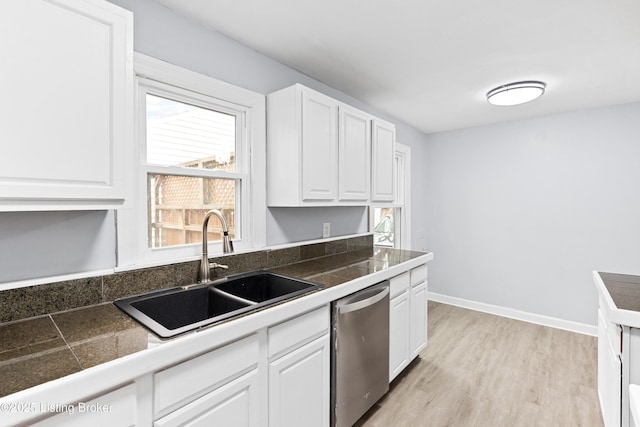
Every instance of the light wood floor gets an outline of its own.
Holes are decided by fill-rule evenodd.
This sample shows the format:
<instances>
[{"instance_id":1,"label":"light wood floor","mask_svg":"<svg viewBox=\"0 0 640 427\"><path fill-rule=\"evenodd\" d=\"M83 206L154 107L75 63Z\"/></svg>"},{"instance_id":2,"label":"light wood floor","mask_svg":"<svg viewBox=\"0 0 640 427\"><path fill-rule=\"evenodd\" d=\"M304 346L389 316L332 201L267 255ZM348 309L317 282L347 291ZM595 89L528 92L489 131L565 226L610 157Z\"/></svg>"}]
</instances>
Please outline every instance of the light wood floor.
<instances>
[{"instance_id":1,"label":"light wood floor","mask_svg":"<svg viewBox=\"0 0 640 427\"><path fill-rule=\"evenodd\" d=\"M392 382L390 392L357 423L357 427L422 426L437 427L442 426L463 427L470 426L493 427L537 426L552 427L578 426L597 427L603 426L597 395L597 338L433 302L428 303L428 345L417 360Z\"/></svg>"}]
</instances>

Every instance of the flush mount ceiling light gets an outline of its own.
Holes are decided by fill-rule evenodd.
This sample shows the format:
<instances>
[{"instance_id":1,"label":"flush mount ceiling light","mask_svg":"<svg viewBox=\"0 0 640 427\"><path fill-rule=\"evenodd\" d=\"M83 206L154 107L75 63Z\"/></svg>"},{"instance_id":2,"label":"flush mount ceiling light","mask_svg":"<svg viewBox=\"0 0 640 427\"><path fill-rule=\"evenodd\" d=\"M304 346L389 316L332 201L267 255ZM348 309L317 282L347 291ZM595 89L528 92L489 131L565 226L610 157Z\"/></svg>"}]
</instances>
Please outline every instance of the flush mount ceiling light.
<instances>
[{"instance_id":1,"label":"flush mount ceiling light","mask_svg":"<svg viewBox=\"0 0 640 427\"><path fill-rule=\"evenodd\" d=\"M509 106L521 104L531 101L539 97L544 93L546 85L542 82L538 81L523 81L502 85L492 90L487 93L487 100L490 104L500 106Z\"/></svg>"}]
</instances>

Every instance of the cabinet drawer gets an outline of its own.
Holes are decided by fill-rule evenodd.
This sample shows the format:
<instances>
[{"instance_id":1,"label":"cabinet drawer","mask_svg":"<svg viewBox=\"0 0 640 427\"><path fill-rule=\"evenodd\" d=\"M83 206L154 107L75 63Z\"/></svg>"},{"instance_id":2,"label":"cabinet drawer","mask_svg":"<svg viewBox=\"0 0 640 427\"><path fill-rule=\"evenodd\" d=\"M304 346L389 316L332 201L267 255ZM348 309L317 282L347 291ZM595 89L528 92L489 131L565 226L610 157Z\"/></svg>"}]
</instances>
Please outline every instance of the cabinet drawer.
<instances>
[{"instance_id":1,"label":"cabinet drawer","mask_svg":"<svg viewBox=\"0 0 640 427\"><path fill-rule=\"evenodd\" d=\"M259 358L259 341L256 334L245 338L159 372L154 375L154 412L156 417L161 416L180 406L184 405L218 386L221 382L226 382L247 372L251 369L257 367Z\"/></svg>"},{"instance_id":2,"label":"cabinet drawer","mask_svg":"<svg viewBox=\"0 0 640 427\"><path fill-rule=\"evenodd\" d=\"M390 279L390 298L392 298L406 290L409 286L411 281L410 280L410 272L406 272Z\"/></svg>"},{"instance_id":3,"label":"cabinet drawer","mask_svg":"<svg viewBox=\"0 0 640 427\"><path fill-rule=\"evenodd\" d=\"M268 354L270 358L286 350L291 349L299 345L329 332L330 326L330 319L329 306L326 306L272 327L268 329Z\"/></svg>"},{"instance_id":4,"label":"cabinet drawer","mask_svg":"<svg viewBox=\"0 0 640 427\"><path fill-rule=\"evenodd\" d=\"M427 265L426 264L415 268L411 270L411 285L414 286L426 280L428 275Z\"/></svg>"},{"instance_id":5,"label":"cabinet drawer","mask_svg":"<svg viewBox=\"0 0 640 427\"><path fill-rule=\"evenodd\" d=\"M154 423L154 427L170 427L207 425L214 426L260 426L259 397L259 375L257 370L253 370L248 373L215 390L208 393L194 401L160 419Z\"/></svg>"}]
</instances>

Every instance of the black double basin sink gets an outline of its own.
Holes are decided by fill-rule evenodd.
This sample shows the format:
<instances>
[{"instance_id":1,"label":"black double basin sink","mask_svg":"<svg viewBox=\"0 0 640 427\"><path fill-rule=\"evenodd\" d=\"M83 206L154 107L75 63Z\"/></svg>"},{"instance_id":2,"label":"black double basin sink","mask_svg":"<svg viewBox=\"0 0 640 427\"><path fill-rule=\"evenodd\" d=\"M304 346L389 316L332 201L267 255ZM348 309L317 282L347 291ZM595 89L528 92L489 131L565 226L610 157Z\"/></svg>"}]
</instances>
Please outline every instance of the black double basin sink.
<instances>
[{"instance_id":1,"label":"black double basin sink","mask_svg":"<svg viewBox=\"0 0 640 427\"><path fill-rule=\"evenodd\" d=\"M259 271L227 277L207 284L172 288L113 301L116 306L160 337L167 338L237 317L262 308L323 288L320 284L263 271Z\"/></svg>"}]
</instances>

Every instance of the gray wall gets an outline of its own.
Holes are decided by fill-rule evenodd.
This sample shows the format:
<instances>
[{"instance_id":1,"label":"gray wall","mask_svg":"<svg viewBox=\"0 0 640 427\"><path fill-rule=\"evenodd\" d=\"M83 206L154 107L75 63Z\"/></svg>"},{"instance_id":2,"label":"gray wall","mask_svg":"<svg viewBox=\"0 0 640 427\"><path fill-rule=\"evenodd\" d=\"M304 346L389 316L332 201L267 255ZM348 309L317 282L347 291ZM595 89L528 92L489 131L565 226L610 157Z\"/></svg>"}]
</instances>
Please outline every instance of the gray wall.
<instances>
[{"instance_id":1,"label":"gray wall","mask_svg":"<svg viewBox=\"0 0 640 427\"><path fill-rule=\"evenodd\" d=\"M113 211L88 211L84 212L0 212L0 282L16 281L49 275L62 275L84 271L92 271L110 268L115 265L115 225Z\"/></svg>"},{"instance_id":2,"label":"gray wall","mask_svg":"<svg viewBox=\"0 0 640 427\"><path fill-rule=\"evenodd\" d=\"M254 51L225 36L188 21L151 0L111 0L116 4L134 12L134 47L137 51L257 92L265 94L299 82L397 124L397 137L399 142L411 146L414 154L414 164L424 158L425 135L393 118L381 113L346 95ZM61 213L40 212L25 214L0 214L0 231L9 229L13 233L0 235L0 257L3 263L0 272L0 283L17 280L111 268L115 265L115 235L112 212L89 212L81 214L67 214L75 219L70 231L68 220L60 220ZM331 222L332 235L366 232L362 209L344 208L309 208L292 210L274 209L267 212L267 245L321 238L322 222ZM423 216L413 220L413 230L423 238L427 230ZM47 248L37 253L41 262L25 264L24 260L33 258L32 248ZM424 169L414 168L413 182L424 181ZM413 206L424 211L425 195L418 194Z\"/></svg>"},{"instance_id":3,"label":"gray wall","mask_svg":"<svg viewBox=\"0 0 640 427\"><path fill-rule=\"evenodd\" d=\"M640 274L640 103L555 115L529 120L430 135L427 148L428 244L436 255L430 266L430 291L461 298L592 325L597 323L597 296L591 275L593 270Z\"/></svg>"},{"instance_id":4,"label":"gray wall","mask_svg":"<svg viewBox=\"0 0 640 427\"><path fill-rule=\"evenodd\" d=\"M322 223L330 222L330 236L338 236L359 233L364 233L368 231L368 220L367 209L363 207L341 207L311 208L302 207L298 208L270 208L267 214L267 231L268 245L274 245L307 240L313 240L322 238ZM340 217L340 221L334 220Z\"/></svg>"}]
</instances>

